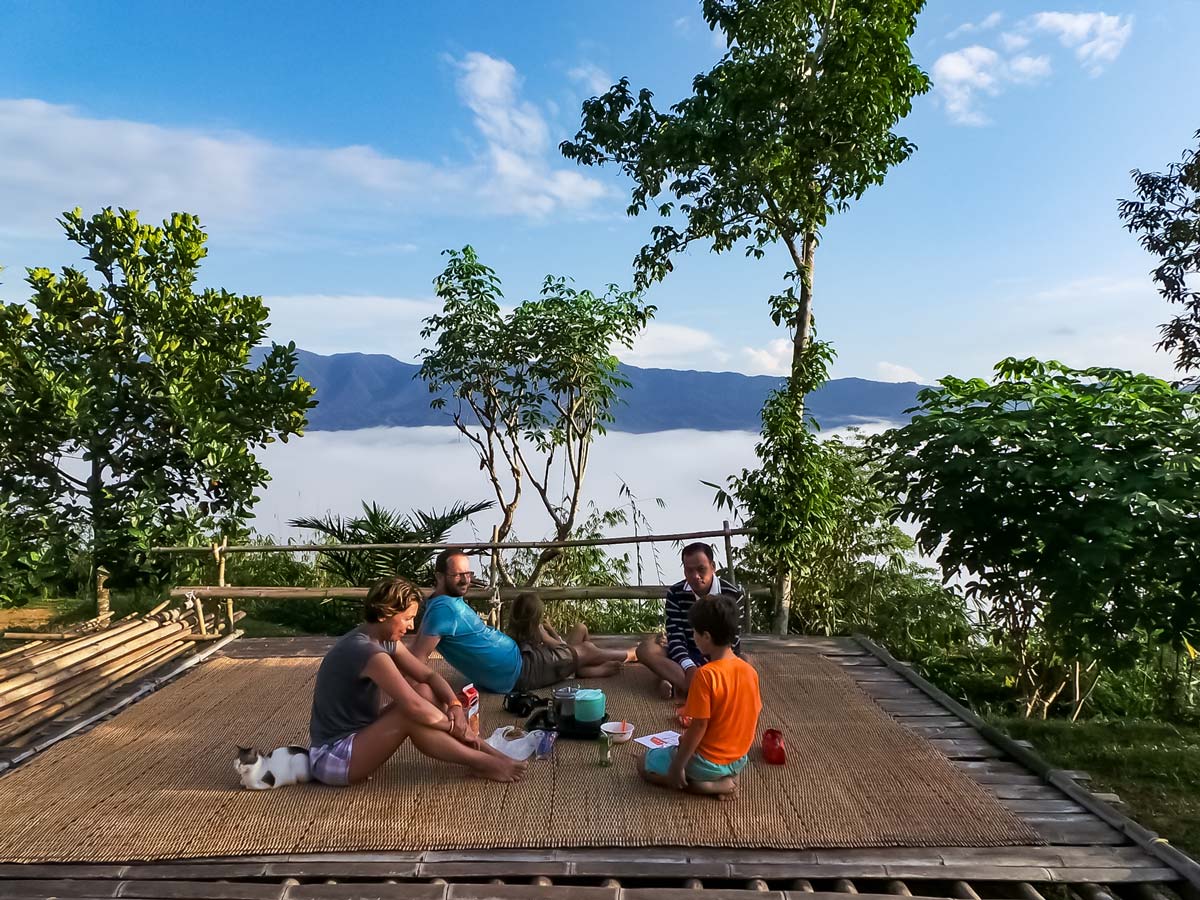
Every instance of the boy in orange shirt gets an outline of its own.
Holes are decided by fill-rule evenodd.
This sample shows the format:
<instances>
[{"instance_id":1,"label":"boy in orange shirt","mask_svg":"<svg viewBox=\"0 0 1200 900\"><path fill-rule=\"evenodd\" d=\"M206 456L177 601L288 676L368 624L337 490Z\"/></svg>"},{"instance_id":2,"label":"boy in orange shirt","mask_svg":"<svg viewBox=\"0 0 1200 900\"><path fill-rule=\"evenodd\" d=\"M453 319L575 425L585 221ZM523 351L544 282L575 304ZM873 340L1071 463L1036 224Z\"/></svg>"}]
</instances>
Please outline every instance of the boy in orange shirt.
<instances>
[{"instance_id":1,"label":"boy in orange shirt","mask_svg":"<svg viewBox=\"0 0 1200 900\"><path fill-rule=\"evenodd\" d=\"M676 747L656 748L648 751L643 759L641 773L644 779L656 785L729 799L737 789L737 777L747 763L747 754L754 740L761 703L758 675L754 668L735 654L732 647L738 635L739 613L736 601L724 595L710 595L696 600L688 614L697 647L710 661L697 670L682 711L692 722Z\"/></svg>"}]
</instances>

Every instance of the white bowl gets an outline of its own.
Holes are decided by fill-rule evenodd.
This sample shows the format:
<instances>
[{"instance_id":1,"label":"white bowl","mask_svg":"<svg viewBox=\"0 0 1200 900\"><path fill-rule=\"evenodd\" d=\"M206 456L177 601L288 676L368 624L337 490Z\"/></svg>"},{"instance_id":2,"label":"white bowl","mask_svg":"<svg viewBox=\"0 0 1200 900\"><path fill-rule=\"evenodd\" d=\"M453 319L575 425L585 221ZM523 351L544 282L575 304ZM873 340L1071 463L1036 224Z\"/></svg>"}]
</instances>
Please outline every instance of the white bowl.
<instances>
[{"instance_id":1,"label":"white bowl","mask_svg":"<svg viewBox=\"0 0 1200 900\"><path fill-rule=\"evenodd\" d=\"M626 722L614 722L610 721L601 725L601 731L609 736L612 743L623 743L628 741L633 737L634 731L634 727L632 723Z\"/></svg>"}]
</instances>

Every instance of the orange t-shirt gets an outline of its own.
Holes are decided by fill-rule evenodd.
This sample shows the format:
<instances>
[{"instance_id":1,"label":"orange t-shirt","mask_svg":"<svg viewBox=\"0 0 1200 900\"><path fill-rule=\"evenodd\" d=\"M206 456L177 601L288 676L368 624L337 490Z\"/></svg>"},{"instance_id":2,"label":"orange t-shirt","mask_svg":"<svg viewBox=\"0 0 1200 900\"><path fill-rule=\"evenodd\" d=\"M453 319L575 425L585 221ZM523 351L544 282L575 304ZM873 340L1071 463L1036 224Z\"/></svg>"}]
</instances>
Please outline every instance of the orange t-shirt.
<instances>
[{"instance_id":1,"label":"orange t-shirt","mask_svg":"<svg viewBox=\"0 0 1200 900\"><path fill-rule=\"evenodd\" d=\"M737 656L709 662L699 668L689 689L683 713L696 719L708 719L708 727L696 753L715 765L727 765L745 756L753 744L759 714L762 708L758 674L751 665Z\"/></svg>"}]
</instances>

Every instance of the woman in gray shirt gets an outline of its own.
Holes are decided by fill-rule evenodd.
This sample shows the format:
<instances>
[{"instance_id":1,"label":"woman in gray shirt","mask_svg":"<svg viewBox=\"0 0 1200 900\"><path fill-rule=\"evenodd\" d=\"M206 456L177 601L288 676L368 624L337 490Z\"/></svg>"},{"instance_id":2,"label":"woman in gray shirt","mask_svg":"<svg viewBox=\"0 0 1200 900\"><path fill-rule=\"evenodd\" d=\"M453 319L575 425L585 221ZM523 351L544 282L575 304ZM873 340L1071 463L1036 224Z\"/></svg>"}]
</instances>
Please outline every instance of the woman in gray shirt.
<instances>
[{"instance_id":1,"label":"woman in gray shirt","mask_svg":"<svg viewBox=\"0 0 1200 900\"><path fill-rule=\"evenodd\" d=\"M476 775L504 783L520 780L527 764L512 760L479 740L470 730L460 702L446 681L423 662L416 659L399 639L411 629L422 596L417 588L402 578L388 578L373 585L364 606L365 622L338 640L322 661L316 680L310 722L310 761L313 777L327 784L344 785L359 782L374 773L409 738L423 755L469 767ZM392 701L382 706L381 693Z\"/></svg>"}]
</instances>

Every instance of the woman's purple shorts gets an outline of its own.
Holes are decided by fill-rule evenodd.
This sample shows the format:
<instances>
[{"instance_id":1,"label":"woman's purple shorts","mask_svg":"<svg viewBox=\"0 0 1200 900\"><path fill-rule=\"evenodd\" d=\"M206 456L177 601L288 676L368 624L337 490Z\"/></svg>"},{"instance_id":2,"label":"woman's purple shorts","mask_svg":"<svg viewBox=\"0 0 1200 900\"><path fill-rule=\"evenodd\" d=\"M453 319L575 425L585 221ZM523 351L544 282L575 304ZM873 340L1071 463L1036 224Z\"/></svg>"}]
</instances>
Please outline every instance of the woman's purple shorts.
<instances>
[{"instance_id":1,"label":"woman's purple shorts","mask_svg":"<svg viewBox=\"0 0 1200 900\"><path fill-rule=\"evenodd\" d=\"M311 775L317 780L328 785L343 786L349 784L349 768L355 734L352 734L334 742L309 749L309 755Z\"/></svg>"}]
</instances>

